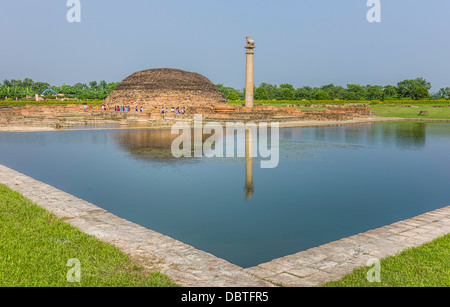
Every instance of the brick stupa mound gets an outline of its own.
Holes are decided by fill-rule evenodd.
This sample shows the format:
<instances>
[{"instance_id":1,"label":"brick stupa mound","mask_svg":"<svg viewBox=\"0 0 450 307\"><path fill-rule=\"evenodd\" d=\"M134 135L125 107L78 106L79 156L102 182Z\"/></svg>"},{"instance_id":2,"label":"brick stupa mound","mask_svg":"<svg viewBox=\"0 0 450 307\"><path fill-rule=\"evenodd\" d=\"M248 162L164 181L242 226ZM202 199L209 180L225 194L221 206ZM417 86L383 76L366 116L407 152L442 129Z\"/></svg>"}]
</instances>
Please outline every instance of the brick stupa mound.
<instances>
[{"instance_id":1,"label":"brick stupa mound","mask_svg":"<svg viewBox=\"0 0 450 307\"><path fill-rule=\"evenodd\" d=\"M212 82L205 77L197 73L189 72L176 69L171 69L164 68L160 69L152 69L136 72L121 81L105 100L105 104L111 106L133 106L156 107L164 106L168 107L177 106L199 106L223 104L227 102L221 93Z\"/></svg>"}]
</instances>

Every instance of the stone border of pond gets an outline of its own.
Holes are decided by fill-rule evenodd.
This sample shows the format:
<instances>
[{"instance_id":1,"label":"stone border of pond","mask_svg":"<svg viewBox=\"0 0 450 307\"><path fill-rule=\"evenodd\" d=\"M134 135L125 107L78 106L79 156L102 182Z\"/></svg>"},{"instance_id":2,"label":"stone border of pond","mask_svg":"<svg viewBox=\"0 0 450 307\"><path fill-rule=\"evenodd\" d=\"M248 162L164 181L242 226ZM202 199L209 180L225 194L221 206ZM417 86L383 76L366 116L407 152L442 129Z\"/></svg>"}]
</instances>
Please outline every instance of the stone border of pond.
<instances>
[{"instance_id":1,"label":"stone border of pond","mask_svg":"<svg viewBox=\"0 0 450 307\"><path fill-rule=\"evenodd\" d=\"M32 132L55 131L76 131L99 130L134 130L157 129L170 129L178 120L162 120L160 121L155 121L151 123L147 122L133 122L129 123L113 122L108 122L100 121L88 123L78 123L74 122L69 126L61 126L61 128L56 128L52 126L43 126L28 124L14 124L0 125L0 132ZM437 123L450 123L450 119L415 118L380 117L374 116L373 117L348 119L344 120L299 120L294 117L287 117L275 119L268 122L278 122L280 128L293 128L338 126L359 125L389 122L411 121ZM231 122L237 122L229 119L214 118L213 120L205 118L203 122L218 122L222 123ZM193 120L182 120L190 123Z\"/></svg>"},{"instance_id":2,"label":"stone border of pond","mask_svg":"<svg viewBox=\"0 0 450 307\"><path fill-rule=\"evenodd\" d=\"M257 287L272 285L246 272L241 268L217 257L159 233L118 217L90 203L0 164L0 182L9 188L18 192L30 200L81 231L95 237L118 248L140 264L145 269L159 272L168 276L179 285L196 287L201 286L248 286Z\"/></svg>"},{"instance_id":3,"label":"stone border of pond","mask_svg":"<svg viewBox=\"0 0 450 307\"><path fill-rule=\"evenodd\" d=\"M450 206L439 209L405 220L316 247L249 268L244 269L225 260L169 237L116 216L90 203L0 164L0 183L18 192L38 205L85 233L96 237L105 242L115 246L135 260L146 270L160 272L168 276L180 286L199 287L264 287L283 286L292 287L307 286L319 286L327 281L336 280L351 272L356 268L366 266L369 259L380 259L394 255L410 247L416 247L450 233Z\"/></svg>"},{"instance_id":4,"label":"stone border of pond","mask_svg":"<svg viewBox=\"0 0 450 307\"><path fill-rule=\"evenodd\" d=\"M417 247L450 233L450 205L415 217L335 241L291 255L286 256L244 270L245 271L264 280L287 287L300 286L306 287L319 286L329 281L339 280L344 276L353 272L356 268L375 265L373 260L378 261L389 256L394 256L408 248Z\"/></svg>"}]
</instances>

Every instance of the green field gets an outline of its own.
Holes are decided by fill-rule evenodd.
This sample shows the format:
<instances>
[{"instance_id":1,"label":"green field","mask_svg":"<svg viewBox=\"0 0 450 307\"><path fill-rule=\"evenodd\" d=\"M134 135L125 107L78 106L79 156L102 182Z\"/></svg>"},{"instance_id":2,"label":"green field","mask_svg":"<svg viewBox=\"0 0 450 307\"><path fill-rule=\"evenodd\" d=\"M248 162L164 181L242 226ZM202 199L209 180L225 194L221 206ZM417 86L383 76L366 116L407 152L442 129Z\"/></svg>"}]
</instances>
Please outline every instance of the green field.
<instances>
[{"instance_id":1,"label":"green field","mask_svg":"<svg viewBox=\"0 0 450 307\"><path fill-rule=\"evenodd\" d=\"M335 281L327 283L323 286L330 287L450 287L450 234L418 247L408 249L397 255L385 258L380 261L380 282L368 282L367 275L371 267L357 269L351 274L346 276L339 281Z\"/></svg>"},{"instance_id":2,"label":"green field","mask_svg":"<svg viewBox=\"0 0 450 307\"><path fill-rule=\"evenodd\" d=\"M16 192L9 189L3 185L0 186L0 287L16 286L21 287L65 287L78 286L85 287L100 286L117 286L126 287L130 286L145 287L167 287L176 286L169 278L159 273L153 273L146 272L132 261L128 256L114 247L83 233L34 204ZM74 263L68 263L69 259L79 259L80 279L77 283L75 271L68 272L76 268Z\"/></svg>"},{"instance_id":3,"label":"green field","mask_svg":"<svg viewBox=\"0 0 450 307\"><path fill-rule=\"evenodd\" d=\"M103 100L82 100L76 101L72 100L66 101L53 100L37 101L20 101L11 100L13 101L0 100L0 107L3 106L24 106L28 105L43 106L56 106L63 105L61 106L68 105L83 105L81 104L85 103L88 105L101 105L103 104Z\"/></svg>"},{"instance_id":4,"label":"green field","mask_svg":"<svg viewBox=\"0 0 450 307\"><path fill-rule=\"evenodd\" d=\"M420 118L443 119L450 119L450 104L448 105L378 105L372 106L372 110L377 116L384 117L389 117L412 118ZM428 111L429 114L424 116L419 115L420 111Z\"/></svg>"}]
</instances>

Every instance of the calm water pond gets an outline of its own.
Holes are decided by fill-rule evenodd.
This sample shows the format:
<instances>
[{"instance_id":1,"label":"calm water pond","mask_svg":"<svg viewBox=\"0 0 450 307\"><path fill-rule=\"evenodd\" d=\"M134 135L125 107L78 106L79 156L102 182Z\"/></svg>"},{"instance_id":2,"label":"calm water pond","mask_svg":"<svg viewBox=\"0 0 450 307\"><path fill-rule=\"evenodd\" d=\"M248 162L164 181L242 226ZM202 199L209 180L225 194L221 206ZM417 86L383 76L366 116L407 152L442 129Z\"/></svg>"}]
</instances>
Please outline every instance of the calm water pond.
<instances>
[{"instance_id":1,"label":"calm water pond","mask_svg":"<svg viewBox=\"0 0 450 307\"><path fill-rule=\"evenodd\" d=\"M245 158L205 158L176 159L170 156L171 131L153 130L64 131L56 132L0 133L0 163L90 202L128 220L167 235L244 267L249 267L280 257L421 214L448 205L450 201L450 124L428 123L386 123L369 125L280 129L280 161L278 167L271 169L261 169L257 158L253 162L253 188L246 187L246 171Z\"/></svg>"}]
</instances>

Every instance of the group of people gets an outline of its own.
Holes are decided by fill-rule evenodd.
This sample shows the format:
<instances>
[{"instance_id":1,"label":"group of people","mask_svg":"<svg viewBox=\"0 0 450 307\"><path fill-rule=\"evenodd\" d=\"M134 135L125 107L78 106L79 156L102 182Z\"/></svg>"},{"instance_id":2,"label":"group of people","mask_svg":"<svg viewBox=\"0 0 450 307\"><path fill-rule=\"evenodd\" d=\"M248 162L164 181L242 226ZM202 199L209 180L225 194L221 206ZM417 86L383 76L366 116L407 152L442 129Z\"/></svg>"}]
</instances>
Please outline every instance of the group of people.
<instances>
[{"instance_id":1,"label":"group of people","mask_svg":"<svg viewBox=\"0 0 450 307\"><path fill-rule=\"evenodd\" d=\"M181 114L185 114L185 107L182 108L180 112L180 107L174 108L175 107L171 107L171 111L169 112L174 113L178 115ZM163 107L162 109L161 107L161 114L163 114L168 113L168 109Z\"/></svg>"},{"instance_id":2,"label":"group of people","mask_svg":"<svg viewBox=\"0 0 450 307\"><path fill-rule=\"evenodd\" d=\"M103 111L129 112L133 109L129 106L116 106L112 108L112 107L104 105L101 106L101 107ZM180 111L180 107L171 107L170 112L179 115L184 115L186 111L185 107L182 107ZM135 112L144 112L144 110L143 106L137 107L139 106L135 106L134 109ZM169 111L167 107L166 108L162 107L161 109L161 113L163 116L167 113L169 113ZM83 104L83 109L87 110L91 110L95 109L90 105L90 106ZM96 107L98 110L98 105Z\"/></svg>"},{"instance_id":3,"label":"group of people","mask_svg":"<svg viewBox=\"0 0 450 307\"><path fill-rule=\"evenodd\" d=\"M132 110L130 106L115 106L113 110L115 111L122 112L130 112ZM135 106L135 112L144 112L143 106L142 105L139 109L138 106ZM109 111L110 109L110 107L102 106L102 109L105 111Z\"/></svg>"}]
</instances>

